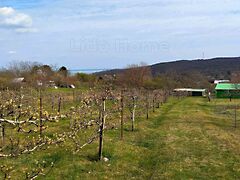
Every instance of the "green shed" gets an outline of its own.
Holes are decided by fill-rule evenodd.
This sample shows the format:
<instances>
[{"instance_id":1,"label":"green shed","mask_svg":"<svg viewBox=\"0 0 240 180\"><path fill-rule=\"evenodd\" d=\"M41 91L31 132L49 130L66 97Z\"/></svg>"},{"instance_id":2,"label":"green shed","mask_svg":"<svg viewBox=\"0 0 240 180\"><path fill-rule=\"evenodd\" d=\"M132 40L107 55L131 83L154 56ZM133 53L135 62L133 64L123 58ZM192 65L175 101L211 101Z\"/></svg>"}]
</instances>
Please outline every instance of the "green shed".
<instances>
[{"instance_id":1,"label":"green shed","mask_svg":"<svg viewBox=\"0 0 240 180\"><path fill-rule=\"evenodd\" d=\"M224 83L220 83L216 85L215 89L216 97L219 98L240 98L240 84Z\"/></svg>"}]
</instances>

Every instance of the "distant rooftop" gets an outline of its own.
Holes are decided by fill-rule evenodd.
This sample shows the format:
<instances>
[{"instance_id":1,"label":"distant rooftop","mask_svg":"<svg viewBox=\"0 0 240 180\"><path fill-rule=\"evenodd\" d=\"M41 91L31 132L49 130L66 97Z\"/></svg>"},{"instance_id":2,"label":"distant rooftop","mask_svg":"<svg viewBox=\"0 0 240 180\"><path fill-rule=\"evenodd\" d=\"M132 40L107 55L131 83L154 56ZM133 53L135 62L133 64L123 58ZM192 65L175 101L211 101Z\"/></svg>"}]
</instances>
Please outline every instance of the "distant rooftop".
<instances>
[{"instance_id":1,"label":"distant rooftop","mask_svg":"<svg viewBox=\"0 0 240 180\"><path fill-rule=\"evenodd\" d=\"M21 78L15 78L11 81L14 83L20 83L24 81L26 79L23 77L19 77Z\"/></svg>"},{"instance_id":2,"label":"distant rooftop","mask_svg":"<svg viewBox=\"0 0 240 180\"><path fill-rule=\"evenodd\" d=\"M200 89L186 88L176 88L178 89L174 89L174 91L179 91L192 92L204 92L207 90L205 89Z\"/></svg>"},{"instance_id":3,"label":"distant rooftop","mask_svg":"<svg viewBox=\"0 0 240 180\"><path fill-rule=\"evenodd\" d=\"M229 83L231 81L229 80L216 80L215 79L214 84L225 83Z\"/></svg>"}]
</instances>

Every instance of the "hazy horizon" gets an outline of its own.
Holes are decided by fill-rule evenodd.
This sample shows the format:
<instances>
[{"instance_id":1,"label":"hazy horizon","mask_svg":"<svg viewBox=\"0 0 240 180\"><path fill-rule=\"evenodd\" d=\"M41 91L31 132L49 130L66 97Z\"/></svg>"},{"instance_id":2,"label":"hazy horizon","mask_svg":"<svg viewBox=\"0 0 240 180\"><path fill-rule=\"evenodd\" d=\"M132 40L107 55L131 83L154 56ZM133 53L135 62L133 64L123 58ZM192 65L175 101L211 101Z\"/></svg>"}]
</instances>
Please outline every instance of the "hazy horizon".
<instances>
[{"instance_id":1,"label":"hazy horizon","mask_svg":"<svg viewBox=\"0 0 240 180\"><path fill-rule=\"evenodd\" d=\"M57 69L63 66L65 66L70 72L71 73L76 73L80 72L81 73L85 73L89 74L102 71L106 71L116 69L122 69L126 68L130 65L134 65L132 64L126 64L125 66L119 67L115 67L107 68L109 67L104 68L92 67L87 68L77 67L70 67L66 64L55 64L45 63L34 61L10 61L8 65L2 66L0 64L0 68L6 68L11 67L11 64L14 64L20 62L31 62L42 65L47 65L51 66L55 69ZM239 58L240 56L234 56L236 57L230 56L218 56L214 57L206 58L186 59L178 59L167 61L156 62L151 64L148 64L144 62L136 62L135 64L141 65L139 64L143 63L149 66L161 63L167 63L181 61L187 61L204 60L209 60L217 58Z\"/></svg>"}]
</instances>

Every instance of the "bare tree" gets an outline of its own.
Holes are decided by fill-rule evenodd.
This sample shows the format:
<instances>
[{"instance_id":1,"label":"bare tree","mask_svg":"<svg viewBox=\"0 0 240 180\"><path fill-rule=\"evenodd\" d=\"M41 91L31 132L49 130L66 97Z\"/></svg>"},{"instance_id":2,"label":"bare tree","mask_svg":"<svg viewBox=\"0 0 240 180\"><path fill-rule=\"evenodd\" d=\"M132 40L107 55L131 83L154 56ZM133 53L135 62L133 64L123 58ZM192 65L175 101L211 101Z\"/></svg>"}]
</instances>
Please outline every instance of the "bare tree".
<instances>
[{"instance_id":1,"label":"bare tree","mask_svg":"<svg viewBox=\"0 0 240 180\"><path fill-rule=\"evenodd\" d=\"M146 82L149 78L150 80L152 76L150 67L143 63L139 64L137 64L129 65L119 77L118 82L119 80L119 84L124 84L125 86L136 87L143 87L145 80Z\"/></svg>"},{"instance_id":2,"label":"bare tree","mask_svg":"<svg viewBox=\"0 0 240 180\"><path fill-rule=\"evenodd\" d=\"M40 66L40 64L36 62L24 61L13 61L9 63L8 69L9 71L14 74L14 76L18 77L22 76L26 76L27 75L32 71L33 67L38 66Z\"/></svg>"},{"instance_id":3,"label":"bare tree","mask_svg":"<svg viewBox=\"0 0 240 180\"><path fill-rule=\"evenodd\" d=\"M240 72L235 72L231 74L231 82L236 83L240 83Z\"/></svg>"}]
</instances>

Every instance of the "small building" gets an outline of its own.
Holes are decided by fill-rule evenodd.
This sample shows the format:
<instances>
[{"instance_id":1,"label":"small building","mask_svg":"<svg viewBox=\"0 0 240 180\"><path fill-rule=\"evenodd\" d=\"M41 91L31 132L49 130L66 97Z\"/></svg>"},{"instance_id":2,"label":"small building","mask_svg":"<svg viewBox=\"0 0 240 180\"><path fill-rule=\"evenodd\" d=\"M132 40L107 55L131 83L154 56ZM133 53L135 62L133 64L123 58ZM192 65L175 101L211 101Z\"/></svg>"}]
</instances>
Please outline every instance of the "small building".
<instances>
[{"instance_id":1,"label":"small building","mask_svg":"<svg viewBox=\"0 0 240 180\"><path fill-rule=\"evenodd\" d=\"M18 84L25 83L26 82L24 77L20 77L18 78L14 78L12 81L12 83Z\"/></svg>"},{"instance_id":2,"label":"small building","mask_svg":"<svg viewBox=\"0 0 240 180\"><path fill-rule=\"evenodd\" d=\"M185 88L177 88L179 89L174 89L174 92L181 93L179 92L186 93L187 93L188 96L206 96L206 89L199 89Z\"/></svg>"},{"instance_id":3,"label":"small building","mask_svg":"<svg viewBox=\"0 0 240 180\"><path fill-rule=\"evenodd\" d=\"M226 83L220 83L216 85L215 90L215 94L217 98L240 98L240 84Z\"/></svg>"},{"instance_id":4,"label":"small building","mask_svg":"<svg viewBox=\"0 0 240 180\"><path fill-rule=\"evenodd\" d=\"M76 88L75 85L71 84L70 86L69 84L69 88L75 89Z\"/></svg>"},{"instance_id":5,"label":"small building","mask_svg":"<svg viewBox=\"0 0 240 180\"><path fill-rule=\"evenodd\" d=\"M231 81L229 80L214 80L214 84L225 83L229 83Z\"/></svg>"}]
</instances>

